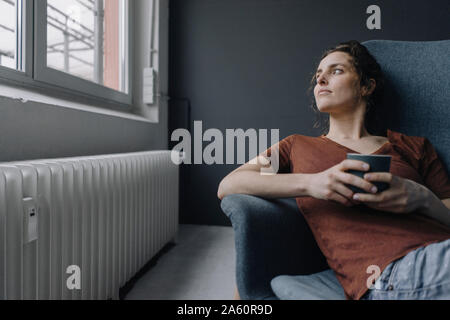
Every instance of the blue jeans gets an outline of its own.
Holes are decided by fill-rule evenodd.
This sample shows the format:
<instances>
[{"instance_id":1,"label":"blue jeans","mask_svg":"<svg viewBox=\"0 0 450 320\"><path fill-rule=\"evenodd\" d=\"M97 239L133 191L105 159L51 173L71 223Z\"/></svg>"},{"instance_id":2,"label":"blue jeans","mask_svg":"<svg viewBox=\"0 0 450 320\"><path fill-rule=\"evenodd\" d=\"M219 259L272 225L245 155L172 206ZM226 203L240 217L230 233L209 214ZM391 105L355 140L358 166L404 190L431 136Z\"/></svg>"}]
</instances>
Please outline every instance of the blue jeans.
<instances>
[{"instance_id":1,"label":"blue jeans","mask_svg":"<svg viewBox=\"0 0 450 320\"><path fill-rule=\"evenodd\" d=\"M403 299L407 300L426 299L435 300L446 299L450 299L450 239L442 242L433 243L410 252L404 257L394 261L385 268L375 283L374 288L369 290L362 298L362 300L399 300Z\"/></svg>"}]
</instances>

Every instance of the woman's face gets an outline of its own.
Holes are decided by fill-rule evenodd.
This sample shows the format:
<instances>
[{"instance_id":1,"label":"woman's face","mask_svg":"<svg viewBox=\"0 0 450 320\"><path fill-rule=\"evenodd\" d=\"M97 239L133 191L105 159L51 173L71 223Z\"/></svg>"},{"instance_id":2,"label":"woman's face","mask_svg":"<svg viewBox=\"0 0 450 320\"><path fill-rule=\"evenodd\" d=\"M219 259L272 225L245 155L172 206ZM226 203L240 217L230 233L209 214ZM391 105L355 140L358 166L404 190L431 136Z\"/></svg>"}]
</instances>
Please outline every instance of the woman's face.
<instances>
[{"instance_id":1,"label":"woman's face","mask_svg":"<svg viewBox=\"0 0 450 320\"><path fill-rule=\"evenodd\" d=\"M325 57L320 63L316 72L316 84L314 89L314 93L317 107L322 112L338 112L353 111L358 105L361 98L361 91L359 83L360 80L352 65L352 60L351 56L343 52L333 52Z\"/></svg>"}]
</instances>

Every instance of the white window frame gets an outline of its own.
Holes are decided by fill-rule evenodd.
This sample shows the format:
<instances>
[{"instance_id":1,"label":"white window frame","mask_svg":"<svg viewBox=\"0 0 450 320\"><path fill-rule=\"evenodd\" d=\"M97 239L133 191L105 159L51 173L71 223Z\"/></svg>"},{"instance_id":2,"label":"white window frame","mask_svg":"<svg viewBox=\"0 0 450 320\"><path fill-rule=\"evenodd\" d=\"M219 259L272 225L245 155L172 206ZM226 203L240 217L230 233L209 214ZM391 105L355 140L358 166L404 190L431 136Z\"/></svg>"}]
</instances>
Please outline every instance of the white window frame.
<instances>
[{"instance_id":1,"label":"white window frame","mask_svg":"<svg viewBox=\"0 0 450 320\"><path fill-rule=\"evenodd\" d=\"M121 74L128 68L128 82L126 83L127 93L121 92L82 78L48 67L47 66L47 0L20 0L23 5L23 9L22 18L24 22L23 44L25 48L24 52L25 62L25 68L24 72L0 66L0 78L4 83L23 86L33 89L37 89L44 93L52 95L62 95L70 98L76 100L81 97L85 101L94 103L99 102L104 106L105 104L112 103L111 107L117 110L117 108L124 110L129 111L132 104L132 79L133 33L132 13L134 12L132 0L126 1L128 5L125 9L128 16L128 23L122 37L128 41L128 56L124 61L128 66L120 66ZM123 44L120 49L123 50Z\"/></svg>"}]
</instances>

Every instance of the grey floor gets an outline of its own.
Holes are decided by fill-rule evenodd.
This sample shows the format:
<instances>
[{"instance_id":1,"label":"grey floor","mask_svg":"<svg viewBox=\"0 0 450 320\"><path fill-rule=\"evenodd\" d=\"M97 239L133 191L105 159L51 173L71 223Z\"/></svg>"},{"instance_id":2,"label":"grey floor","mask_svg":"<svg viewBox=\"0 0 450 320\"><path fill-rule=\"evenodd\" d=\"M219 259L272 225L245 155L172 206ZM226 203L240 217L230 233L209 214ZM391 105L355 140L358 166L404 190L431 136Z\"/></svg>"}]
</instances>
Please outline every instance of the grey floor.
<instances>
[{"instance_id":1,"label":"grey floor","mask_svg":"<svg viewBox=\"0 0 450 320\"><path fill-rule=\"evenodd\" d=\"M159 257L155 265L148 270L135 284L125 297L126 300L158 300L162 299L173 300L224 300L233 299L235 287L235 259L234 234L231 227L192 225L180 225L177 239L175 245Z\"/></svg>"}]
</instances>

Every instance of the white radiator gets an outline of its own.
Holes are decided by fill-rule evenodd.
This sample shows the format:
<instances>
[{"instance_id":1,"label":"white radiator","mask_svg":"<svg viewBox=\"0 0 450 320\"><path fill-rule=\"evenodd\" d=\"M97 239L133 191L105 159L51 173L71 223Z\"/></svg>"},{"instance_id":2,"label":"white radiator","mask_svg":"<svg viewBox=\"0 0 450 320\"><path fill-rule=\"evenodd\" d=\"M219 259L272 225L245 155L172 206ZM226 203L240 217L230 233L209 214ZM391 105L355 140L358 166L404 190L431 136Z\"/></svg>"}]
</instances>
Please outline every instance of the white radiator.
<instances>
[{"instance_id":1,"label":"white radiator","mask_svg":"<svg viewBox=\"0 0 450 320\"><path fill-rule=\"evenodd\" d=\"M144 152L86 157L41 160L22 162L0 163L0 299L117 299L121 287L129 280L166 244L175 237L178 230L178 167L171 160L169 151ZM36 221L36 234L32 231ZM79 267L79 272L73 269Z\"/></svg>"}]
</instances>

